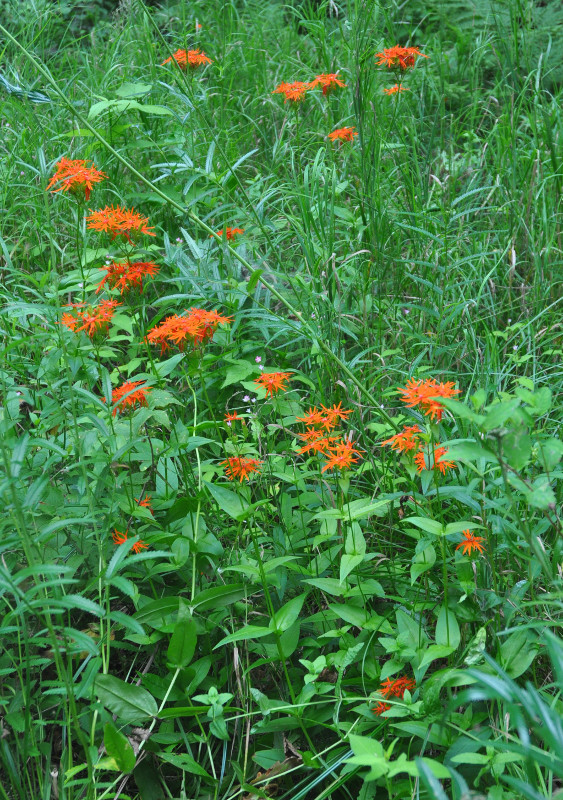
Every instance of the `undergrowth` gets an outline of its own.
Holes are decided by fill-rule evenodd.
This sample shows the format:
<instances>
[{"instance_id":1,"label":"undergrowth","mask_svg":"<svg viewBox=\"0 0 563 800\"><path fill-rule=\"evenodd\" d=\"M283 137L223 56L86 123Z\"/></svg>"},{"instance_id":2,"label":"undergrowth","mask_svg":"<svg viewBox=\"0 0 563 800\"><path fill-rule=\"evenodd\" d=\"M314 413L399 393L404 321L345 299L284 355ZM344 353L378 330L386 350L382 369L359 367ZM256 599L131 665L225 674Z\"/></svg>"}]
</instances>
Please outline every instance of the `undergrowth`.
<instances>
[{"instance_id":1,"label":"undergrowth","mask_svg":"<svg viewBox=\"0 0 563 800\"><path fill-rule=\"evenodd\" d=\"M297 2L92 3L3 2L0 29L1 500L0 796L6 800L289 798L296 800L406 798L555 798L563 781L563 706L561 473L561 223L562 145L559 5L525 1Z\"/></svg>"}]
</instances>

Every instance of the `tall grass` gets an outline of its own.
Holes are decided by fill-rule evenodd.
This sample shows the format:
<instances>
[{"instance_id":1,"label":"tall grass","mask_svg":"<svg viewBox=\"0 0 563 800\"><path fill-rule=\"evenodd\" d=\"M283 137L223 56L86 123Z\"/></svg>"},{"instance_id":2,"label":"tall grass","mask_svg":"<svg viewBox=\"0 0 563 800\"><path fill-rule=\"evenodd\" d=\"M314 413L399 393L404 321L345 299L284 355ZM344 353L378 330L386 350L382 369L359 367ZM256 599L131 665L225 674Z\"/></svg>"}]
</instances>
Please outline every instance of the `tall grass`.
<instances>
[{"instance_id":1,"label":"tall grass","mask_svg":"<svg viewBox=\"0 0 563 800\"><path fill-rule=\"evenodd\" d=\"M1 499L0 797L12 798L195 798L485 798L555 797L561 785L561 455L561 99L557 11L527 0L456 2L233 2L76 4L0 2L0 85ZM194 307L229 318L161 351L145 338L168 318ZM146 215L155 237L112 238L93 229L84 217L109 204ZM106 176L89 197L46 189L62 157L92 161ZM100 283L111 260L155 262L159 273L125 294ZM316 87L295 107L273 91L277 85L335 72L346 85L326 96ZM121 304L93 337L60 322L110 298ZM376 54L396 44L419 47L425 56L401 74L376 65ZM408 407L397 390L413 380L442 383L439 407L422 398ZM213 64L190 72L162 62L179 48L204 50ZM233 462L254 458L248 479L228 481ZM383 443L413 424L413 450ZM330 438L317 453L302 448L312 429ZM285 372L271 396L259 385L262 374ZM354 140L331 143L330 131L354 126ZM122 403L115 389L139 380ZM409 92L385 94L399 80ZM227 226L244 232L228 240Z\"/></svg>"}]
</instances>

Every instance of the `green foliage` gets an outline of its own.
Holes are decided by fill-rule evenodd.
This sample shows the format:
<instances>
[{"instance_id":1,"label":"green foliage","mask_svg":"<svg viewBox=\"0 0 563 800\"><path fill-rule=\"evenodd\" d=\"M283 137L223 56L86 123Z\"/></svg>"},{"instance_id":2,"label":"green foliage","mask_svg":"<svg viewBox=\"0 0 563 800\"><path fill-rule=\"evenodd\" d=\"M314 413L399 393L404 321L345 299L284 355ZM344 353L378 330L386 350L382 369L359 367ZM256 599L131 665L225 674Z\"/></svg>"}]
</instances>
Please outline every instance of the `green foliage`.
<instances>
[{"instance_id":1,"label":"green foliage","mask_svg":"<svg viewBox=\"0 0 563 800\"><path fill-rule=\"evenodd\" d=\"M562 591L561 290L561 5L505 0L413 2L222 2L22 3L0 2L0 209L0 502L0 795L4 798L177 799L469 798L508 800L554 796L563 777L561 614ZM107 236L85 224L88 211L114 205L146 215L153 235ZM61 157L91 161L106 174L90 195L46 189ZM227 318L155 346L145 338L168 318L198 308ZM328 95L311 89L296 109L272 92L277 85L335 71L346 85ZM429 58L398 74L375 66L374 54L397 43L416 46ZM155 263L159 271L124 292L103 277L112 262ZM94 336L60 322L110 299L121 305ZM203 49L213 63L184 73L164 62L176 48ZM439 390L407 405L396 390L411 381L439 381ZM270 395L255 381L272 372L284 372L285 387ZM330 143L329 131L352 125L359 135L350 142ZM382 91L401 81L411 91L388 96ZM412 447L400 444L408 425Z\"/></svg>"}]
</instances>

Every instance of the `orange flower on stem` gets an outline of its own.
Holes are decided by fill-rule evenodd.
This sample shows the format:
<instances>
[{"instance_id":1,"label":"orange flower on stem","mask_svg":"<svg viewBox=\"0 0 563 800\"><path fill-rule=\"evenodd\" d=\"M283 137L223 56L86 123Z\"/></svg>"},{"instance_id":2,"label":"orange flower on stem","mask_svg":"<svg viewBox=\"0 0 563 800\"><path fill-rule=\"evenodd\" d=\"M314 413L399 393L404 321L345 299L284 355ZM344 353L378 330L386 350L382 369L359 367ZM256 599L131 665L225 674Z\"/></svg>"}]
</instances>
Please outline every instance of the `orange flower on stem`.
<instances>
[{"instance_id":1,"label":"orange flower on stem","mask_svg":"<svg viewBox=\"0 0 563 800\"><path fill-rule=\"evenodd\" d=\"M225 231L225 235L227 240L231 240L235 238L235 237L244 233L244 229L227 227ZM221 230L217 231L215 235L222 237L224 232L222 228ZM211 235L210 238L214 238Z\"/></svg>"},{"instance_id":2,"label":"orange flower on stem","mask_svg":"<svg viewBox=\"0 0 563 800\"><path fill-rule=\"evenodd\" d=\"M230 480L238 479L241 484L244 478L248 480L251 473L260 472L260 467L264 462L253 458L235 457L230 457L220 463L225 469L225 475Z\"/></svg>"},{"instance_id":3,"label":"orange flower on stem","mask_svg":"<svg viewBox=\"0 0 563 800\"><path fill-rule=\"evenodd\" d=\"M106 300L95 306L91 306L83 311L76 310L74 313L67 312L62 315L61 324L73 331L78 332L84 330L91 339L99 331L107 330L114 313L115 308L122 304L112 300Z\"/></svg>"},{"instance_id":4,"label":"orange flower on stem","mask_svg":"<svg viewBox=\"0 0 563 800\"><path fill-rule=\"evenodd\" d=\"M147 278L153 278L159 271L159 267L153 262L113 262L108 265L104 265L101 269L105 270L106 274L95 291L99 293L107 282L110 287L119 289L121 294L138 285L142 293L143 287L143 280Z\"/></svg>"},{"instance_id":5,"label":"orange flower on stem","mask_svg":"<svg viewBox=\"0 0 563 800\"><path fill-rule=\"evenodd\" d=\"M400 452L407 452L415 449L419 446L417 433L421 433L421 429L416 425L412 426L405 426L402 431L381 442L381 446L391 445L391 448Z\"/></svg>"},{"instance_id":6,"label":"orange flower on stem","mask_svg":"<svg viewBox=\"0 0 563 800\"><path fill-rule=\"evenodd\" d=\"M225 414L224 420L229 427L231 426L233 422L237 421L241 421L244 426L245 422L244 418L240 417L236 411L229 413L229 412Z\"/></svg>"},{"instance_id":7,"label":"orange flower on stem","mask_svg":"<svg viewBox=\"0 0 563 800\"><path fill-rule=\"evenodd\" d=\"M447 455L447 449L441 446L438 442L434 450L432 467L426 465L424 450L421 448L419 452L415 455L414 460L419 474L425 469L430 469L439 470L443 476L448 469L456 469L456 464L452 461L442 461L443 456Z\"/></svg>"},{"instance_id":8,"label":"orange flower on stem","mask_svg":"<svg viewBox=\"0 0 563 800\"><path fill-rule=\"evenodd\" d=\"M124 533L122 533L115 528L112 537L114 544L119 545L123 544L124 542L128 541L127 531ZM135 543L131 549L135 553L139 553L143 550L148 548L148 545L144 541L140 540Z\"/></svg>"},{"instance_id":9,"label":"orange flower on stem","mask_svg":"<svg viewBox=\"0 0 563 800\"><path fill-rule=\"evenodd\" d=\"M323 467L321 472L337 469L342 471L350 468L353 464L359 461L353 455L361 455L362 451L353 447L354 442L350 441L343 441L330 448L327 454L327 461Z\"/></svg>"},{"instance_id":10,"label":"orange flower on stem","mask_svg":"<svg viewBox=\"0 0 563 800\"><path fill-rule=\"evenodd\" d=\"M276 394L280 391L287 391L287 383L291 377L291 373L281 372L275 372L273 373L264 373L254 380L254 383L266 390L266 397Z\"/></svg>"},{"instance_id":11,"label":"orange flower on stem","mask_svg":"<svg viewBox=\"0 0 563 800\"><path fill-rule=\"evenodd\" d=\"M397 391L402 395L401 400L407 407L415 407L420 405L426 415L430 415L431 419L436 418L439 422L443 416L444 407L437 398L441 397L450 398L460 393L460 390L454 388L454 382L441 383L433 379L418 380L411 378L406 383L404 388L399 387Z\"/></svg>"},{"instance_id":12,"label":"orange flower on stem","mask_svg":"<svg viewBox=\"0 0 563 800\"><path fill-rule=\"evenodd\" d=\"M455 549L457 550L462 549L462 555L471 555L473 550L477 551L483 554L485 549L482 543L486 540L482 537L473 535L468 529L462 532L464 540L457 545Z\"/></svg>"},{"instance_id":13,"label":"orange flower on stem","mask_svg":"<svg viewBox=\"0 0 563 800\"><path fill-rule=\"evenodd\" d=\"M108 176L93 166L88 167L86 160L71 160L64 157L56 164L56 172L51 178L47 186L47 190L58 183L62 184L57 189L53 189L54 194L61 191L69 191L78 196L83 195L86 201L89 199L93 185L102 181Z\"/></svg>"},{"instance_id":14,"label":"orange flower on stem","mask_svg":"<svg viewBox=\"0 0 563 800\"><path fill-rule=\"evenodd\" d=\"M322 426L323 422L323 417L322 412L314 408L309 408L307 414L303 417L296 417L296 421L303 422L308 426Z\"/></svg>"},{"instance_id":15,"label":"orange flower on stem","mask_svg":"<svg viewBox=\"0 0 563 800\"><path fill-rule=\"evenodd\" d=\"M90 215L86 217L87 227L90 229L110 234L114 240L118 236L123 236L132 244L131 234L136 235L143 233L151 236L155 236L154 232L148 228L148 219L137 212L133 209L127 210L120 207L106 206L103 210L91 211Z\"/></svg>"},{"instance_id":16,"label":"orange flower on stem","mask_svg":"<svg viewBox=\"0 0 563 800\"><path fill-rule=\"evenodd\" d=\"M333 429L337 425L339 420L346 420L349 415L352 414L352 410L345 410L341 409L341 402L338 406L334 404L332 407L321 406L322 412L322 426L328 430Z\"/></svg>"},{"instance_id":17,"label":"orange flower on stem","mask_svg":"<svg viewBox=\"0 0 563 800\"><path fill-rule=\"evenodd\" d=\"M346 127L334 130L332 133L328 134L328 138L332 141L353 141L354 137L358 135L354 127Z\"/></svg>"},{"instance_id":18,"label":"orange flower on stem","mask_svg":"<svg viewBox=\"0 0 563 800\"><path fill-rule=\"evenodd\" d=\"M137 389L137 387L143 385L144 381L127 381L112 391L112 402L115 406L112 413L115 417L118 410L122 412L129 408L132 409L138 406L147 406L147 395L151 391L147 388L143 388Z\"/></svg>"},{"instance_id":19,"label":"orange flower on stem","mask_svg":"<svg viewBox=\"0 0 563 800\"><path fill-rule=\"evenodd\" d=\"M406 691L412 692L416 686L415 681L407 677L400 677L396 679L386 679L381 685L379 692L385 699L392 697L396 697L402 700ZM380 702L373 710L375 714L380 715L391 708L391 704Z\"/></svg>"},{"instance_id":20,"label":"orange flower on stem","mask_svg":"<svg viewBox=\"0 0 563 800\"><path fill-rule=\"evenodd\" d=\"M175 61L181 69L193 69L208 64L213 63L211 59L198 49L194 50L190 50L178 49L175 53L164 61L162 65Z\"/></svg>"},{"instance_id":21,"label":"orange flower on stem","mask_svg":"<svg viewBox=\"0 0 563 800\"><path fill-rule=\"evenodd\" d=\"M214 333L219 324L230 324L232 318L221 315L215 310L209 312L203 309L191 308L185 316L173 315L167 318L148 333L147 340L153 344L160 344L162 352L166 352L171 342L183 350L187 341L191 339L192 345L202 343L213 338Z\"/></svg>"},{"instance_id":22,"label":"orange flower on stem","mask_svg":"<svg viewBox=\"0 0 563 800\"><path fill-rule=\"evenodd\" d=\"M303 439L304 445L299 449L298 453L301 454L309 452L315 452L327 454L334 445L335 442L338 442L338 437L334 436L326 436L322 431L315 429L308 429L306 433L302 434L297 434L298 438Z\"/></svg>"},{"instance_id":23,"label":"orange flower on stem","mask_svg":"<svg viewBox=\"0 0 563 800\"><path fill-rule=\"evenodd\" d=\"M377 66L385 65L389 68L394 68L398 67L403 70L414 67L417 57L429 58L416 47L403 47L396 45L396 46L384 49L382 53L377 53L375 57L379 59Z\"/></svg>"},{"instance_id":24,"label":"orange flower on stem","mask_svg":"<svg viewBox=\"0 0 563 800\"><path fill-rule=\"evenodd\" d=\"M146 508L152 513L151 496L149 495L145 495L145 497L141 499L137 498L135 498L135 502L137 502L138 506Z\"/></svg>"},{"instance_id":25,"label":"orange flower on stem","mask_svg":"<svg viewBox=\"0 0 563 800\"><path fill-rule=\"evenodd\" d=\"M285 98L284 103L287 103L288 99L293 104L297 104L301 102L305 99L306 92L312 88L312 84L298 81L291 83L281 82L278 87L271 94L283 94Z\"/></svg>"},{"instance_id":26,"label":"orange flower on stem","mask_svg":"<svg viewBox=\"0 0 563 800\"><path fill-rule=\"evenodd\" d=\"M383 91L386 95L392 95L398 93L410 91L410 88L404 87L400 84L396 84L390 88L384 88Z\"/></svg>"},{"instance_id":27,"label":"orange flower on stem","mask_svg":"<svg viewBox=\"0 0 563 800\"><path fill-rule=\"evenodd\" d=\"M328 96L339 87L345 87L347 86L343 81L338 78L338 73L332 73L328 74L323 74L317 75L310 85L311 90L317 86L322 87L322 92L324 96Z\"/></svg>"}]
</instances>

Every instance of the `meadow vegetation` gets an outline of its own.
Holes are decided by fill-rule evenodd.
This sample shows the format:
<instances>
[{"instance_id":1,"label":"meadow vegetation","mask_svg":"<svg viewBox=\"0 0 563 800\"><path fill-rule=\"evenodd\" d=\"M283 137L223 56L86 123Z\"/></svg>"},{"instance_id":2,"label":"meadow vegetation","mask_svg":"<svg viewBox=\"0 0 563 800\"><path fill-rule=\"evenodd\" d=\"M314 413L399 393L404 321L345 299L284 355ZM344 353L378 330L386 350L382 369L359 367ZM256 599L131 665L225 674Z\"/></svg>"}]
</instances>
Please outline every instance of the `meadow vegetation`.
<instances>
[{"instance_id":1,"label":"meadow vegetation","mask_svg":"<svg viewBox=\"0 0 563 800\"><path fill-rule=\"evenodd\" d=\"M231 0L84 2L0 0L0 503L0 798L4 800L269 800L449 800L534 800L563 796L562 388L562 5L528 0Z\"/></svg>"}]
</instances>

